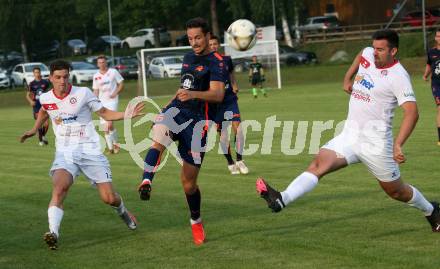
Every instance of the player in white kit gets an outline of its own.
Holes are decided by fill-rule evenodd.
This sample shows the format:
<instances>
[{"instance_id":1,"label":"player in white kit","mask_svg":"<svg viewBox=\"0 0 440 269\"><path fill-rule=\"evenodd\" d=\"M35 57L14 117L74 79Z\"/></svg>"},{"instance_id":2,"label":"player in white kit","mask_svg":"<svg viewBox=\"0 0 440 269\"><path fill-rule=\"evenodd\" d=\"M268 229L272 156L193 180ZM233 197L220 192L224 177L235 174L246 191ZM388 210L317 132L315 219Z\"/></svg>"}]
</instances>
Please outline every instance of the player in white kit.
<instances>
[{"instance_id":1,"label":"player in white kit","mask_svg":"<svg viewBox=\"0 0 440 269\"><path fill-rule=\"evenodd\" d=\"M92 112L96 112L100 116L107 120L124 120L124 112L117 112L106 109L88 87L75 87L68 83L70 66L68 62L61 60L56 60L50 66L50 80L53 86L52 90L40 95L41 108L33 128L22 135L21 142L34 135L44 122L50 117L56 139L56 146L55 159L49 173L53 181L52 197L48 209L49 232L45 233L44 238L50 249L56 249L59 236L59 229L63 215L63 202L73 181L81 172L89 179L90 183L96 186L103 202L112 206L131 231L136 229L136 220L125 207L120 195L113 190L110 165L107 159L102 153L97 132L92 121ZM143 103L133 108L131 116L127 113L127 117L135 117L141 115Z\"/></svg>"},{"instance_id":2,"label":"player in white kit","mask_svg":"<svg viewBox=\"0 0 440 269\"><path fill-rule=\"evenodd\" d=\"M430 224L433 232L440 232L440 210L437 202L428 202L422 194L414 187L403 182L400 175L399 164L404 163L406 159L402 151L402 147L414 128L418 119L418 111L415 97L408 74L399 61L395 59L398 49L399 38L396 32L392 30L379 30L373 36L372 47L368 47L359 53L344 77L344 90L351 95L347 120L341 133L322 147L317 155L305 172L292 181L285 191L279 192L268 185L263 178L259 178L256 183L257 191L266 202L273 212L279 212L287 205L311 190L317 185L319 179L328 173L332 172L351 164L362 162L378 181L383 190L392 198L406 203L422 211ZM402 107L404 115L399 132L393 144L392 125L394 110L398 106Z\"/></svg>"},{"instance_id":3,"label":"player in white kit","mask_svg":"<svg viewBox=\"0 0 440 269\"><path fill-rule=\"evenodd\" d=\"M97 63L99 70L93 77L93 83L92 87L96 96L99 98L103 106L109 109L114 111L118 111L118 104L119 94L123 89L124 86L123 81L124 79L116 69L108 67L106 58L103 54L97 57ZM117 131L113 125L113 121L107 121L101 117L100 119L105 133L105 137L108 149L111 154L119 152L119 146L117 140Z\"/></svg>"}]
</instances>

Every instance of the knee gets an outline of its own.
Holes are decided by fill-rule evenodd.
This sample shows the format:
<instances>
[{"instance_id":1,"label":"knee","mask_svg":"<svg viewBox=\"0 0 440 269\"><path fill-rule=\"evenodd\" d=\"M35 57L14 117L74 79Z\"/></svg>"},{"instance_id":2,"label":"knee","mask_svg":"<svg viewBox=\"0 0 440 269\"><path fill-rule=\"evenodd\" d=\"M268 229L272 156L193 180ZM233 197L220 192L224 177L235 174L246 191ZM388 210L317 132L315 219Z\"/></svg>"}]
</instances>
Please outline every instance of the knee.
<instances>
[{"instance_id":1,"label":"knee","mask_svg":"<svg viewBox=\"0 0 440 269\"><path fill-rule=\"evenodd\" d=\"M309 166L307 170L309 172L313 174L318 176L319 178L321 175L320 171L321 166L319 161L315 159L316 160L313 160L311 164Z\"/></svg>"},{"instance_id":2,"label":"knee","mask_svg":"<svg viewBox=\"0 0 440 269\"><path fill-rule=\"evenodd\" d=\"M189 194L189 195L194 193L197 189L198 188L197 184L194 183L189 181L186 181L182 183L185 194Z\"/></svg>"},{"instance_id":3,"label":"knee","mask_svg":"<svg viewBox=\"0 0 440 269\"><path fill-rule=\"evenodd\" d=\"M398 187L400 188L394 188L385 190L388 196L395 200L404 201L402 200L407 200L405 194L404 188L402 187Z\"/></svg>"},{"instance_id":4,"label":"knee","mask_svg":"<svg viewBox=\"0 0 440 269\"><path fill-rule=\"evenodd\" d=\"M118 201L118 200L115 194L113 193L107 193L109 194L105 194L101 195L101 198L104 203L110 205L115 205Z\"/></svg>"}]
</instances>

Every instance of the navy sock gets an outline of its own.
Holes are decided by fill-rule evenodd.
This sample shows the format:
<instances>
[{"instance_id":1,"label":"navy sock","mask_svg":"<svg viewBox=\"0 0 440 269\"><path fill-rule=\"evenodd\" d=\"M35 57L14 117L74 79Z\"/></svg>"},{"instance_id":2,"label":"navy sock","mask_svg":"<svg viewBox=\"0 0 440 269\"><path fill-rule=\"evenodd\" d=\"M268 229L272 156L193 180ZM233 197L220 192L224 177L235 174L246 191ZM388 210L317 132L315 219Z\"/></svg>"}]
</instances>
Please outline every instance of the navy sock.
<instances>
[{"instance_id":1,"label":"navy sock","mask_svg":"<svg viewBox=\"0 0 440 269\"><path fill-rule=\"evenodd\" d=\"M144 171L142 180L144 179L148 179L152 182L155 173L160 163L160 151L154 148L150 148L147 153L144 163Z\"/></svg>"},{"instance_id":2,"label":"navy sock","mask_svg":"<svg viewBox=\"0 0 440 269\"><path fill-rule=\"evenodd\" d=\"M227 158L228 165L233 165L234 163L234 162L232 158L230 150L230 145L228 148L228 153L223 155L225 156L226 160Z\"/></svg>"},{"instance_id":3,"label":"navy sock","mask_svg":"<svg viewBox=\"0 0 440 269\"><path fill-rule=\"evenodd\" d=\"M41 143L42 139L43 135L44 137L44 127L40 127L42 128L38 128L38 134L39 140Z\"/></svg>"},{"instance_id":4,"label":"navy sock","mask_svg":"<svg viewBox=\"0 0 440 269\"><path fill-rule=\"evenodd\" d=\"M439 137L438 141L440 142L440 127L438 127L438 139Z\"/></svg>"},{"instance_id":5,"label":"navy sock","mask_svg":"<svg viewBox=\"0 0 440 269\"><path fill-rule=\"evenodd\" d=\"M198 187L197 189L193 194L189 194L191 195L185 193L187 201L187 202L189 206L191 217L192 220L196 220L200 218L201 197L201 194Z\"/></svg>"}]
</instances>

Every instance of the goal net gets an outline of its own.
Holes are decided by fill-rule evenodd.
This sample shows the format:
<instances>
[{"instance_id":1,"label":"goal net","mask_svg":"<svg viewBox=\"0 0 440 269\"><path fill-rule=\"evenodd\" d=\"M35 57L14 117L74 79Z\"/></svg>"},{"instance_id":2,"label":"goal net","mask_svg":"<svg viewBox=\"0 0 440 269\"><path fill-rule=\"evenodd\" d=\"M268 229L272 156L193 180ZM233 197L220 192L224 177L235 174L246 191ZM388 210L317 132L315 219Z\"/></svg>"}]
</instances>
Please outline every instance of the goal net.
<instances>
[{"instance_id":1,"label":"goal net","mask_svg":"<svg viewBox=\"0 0 440 269\"><path fill-rule=\"evenodd\" d=\"M137 54L140 68L138 85L143 91L143 95L147 97L173 95L177 90L180 85L180 72L184 55L192 50L190 46L182 47L156 48L139 50ZM273 40L269 41L258 41L254 47L247 51L237 51L233 49L226 44L222 44L220 52L231 56L234 66L234 74L240 89L243 92L251 88L249 80L249 66L252 60L252 56L257 56L259 62L263 65L265 78L263 85L265 89L272 89L281 88L281 79L278 48L278 41Z\"/></svg>"}]
</instances>

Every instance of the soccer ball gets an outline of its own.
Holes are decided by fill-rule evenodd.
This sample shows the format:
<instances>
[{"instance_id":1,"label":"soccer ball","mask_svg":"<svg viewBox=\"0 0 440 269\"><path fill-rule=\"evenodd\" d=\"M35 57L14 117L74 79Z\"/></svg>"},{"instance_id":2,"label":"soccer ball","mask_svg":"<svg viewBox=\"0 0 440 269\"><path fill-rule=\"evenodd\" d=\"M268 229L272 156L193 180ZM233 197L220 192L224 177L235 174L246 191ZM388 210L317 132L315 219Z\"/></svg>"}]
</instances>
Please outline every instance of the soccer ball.
<instances>
[{"instance_id":1,"label":"soccer ball","mask_svg":"<svg viewBox=\"0 0 440 269\"><path fill-rule=\"evenodd\" d=\"M250 21L245 19L240 19L233 22L229 27L227 31L227 39L229 46L239 51L245 51L251 49L255 45L256 41L256 28L254 24Z\"/></svg>"}]
</instances>

